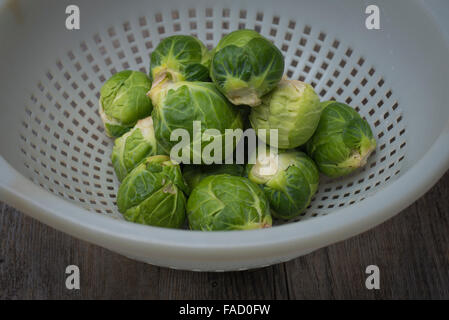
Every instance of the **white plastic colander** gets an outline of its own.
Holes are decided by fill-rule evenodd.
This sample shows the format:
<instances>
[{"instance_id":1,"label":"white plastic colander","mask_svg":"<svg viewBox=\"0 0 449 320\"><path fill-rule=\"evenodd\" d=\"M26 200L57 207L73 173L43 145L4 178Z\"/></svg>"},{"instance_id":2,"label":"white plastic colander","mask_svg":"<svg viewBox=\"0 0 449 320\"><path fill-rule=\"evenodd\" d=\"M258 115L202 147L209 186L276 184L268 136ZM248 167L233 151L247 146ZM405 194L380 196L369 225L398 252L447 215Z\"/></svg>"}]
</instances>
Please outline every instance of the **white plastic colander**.
<instances>
[{"instance_id":1,"label":"white plastic colander","mask_svg":"<svg viewBox=\"0 0 449 320\"><path fill-rule=\"evenodd\" d=\"M0 198L43 222L72 235L141 261L168 267L195 270L238 270L263 266L285 261L365 231L394 215L428 190L449 167L449 107L447 96L449 90L448 3L444 1L375 1L381 10L381 30L366 30L365 25L365 9L372 1L300 1L296 0L220 1L189 0L177 1L115 1L111 0L31 1L10 1L0 11ZM309 208L299 219L263 230L226 232L198 232L151 227L125 222L114 205L118 185L109 159L113 142L105 136L97 110L99 90L106 79L116 72L127 68L148 72L150 53L160 40L172 34L193 34L212 48L226 33L241 28L255 29L274 42L286 56L286 76L311 83L323 100L334 99L351 104L371 125L379 146L364 169L346 178L335 180L324 179ZM65 9L70 4L78 5L81 12L81 30L71 31L65 29Z\"/></svg>"}]
</instances>

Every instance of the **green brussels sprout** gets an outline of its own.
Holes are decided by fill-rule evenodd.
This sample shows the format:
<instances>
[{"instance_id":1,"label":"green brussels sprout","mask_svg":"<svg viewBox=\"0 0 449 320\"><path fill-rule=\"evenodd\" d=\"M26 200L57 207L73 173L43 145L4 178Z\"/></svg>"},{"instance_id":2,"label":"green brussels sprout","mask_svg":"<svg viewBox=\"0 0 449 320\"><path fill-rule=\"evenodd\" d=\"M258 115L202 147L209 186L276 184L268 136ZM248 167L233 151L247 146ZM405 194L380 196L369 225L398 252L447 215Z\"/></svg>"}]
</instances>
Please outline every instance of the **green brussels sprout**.
<instances>
[{"instance_id":1,"label":"green brussels sprout","mask_svg":"<svg viewBox=\"0 0 449 320\"><path fill-rule=\"evenodd\" d=\"M303 82L296 80L285 80L283 79L276 88L267 95L262 98L262 103L258 108L251 108L250 121L257 134L259 129L266 129L266 143L270 142L270 129L278 129L278 148L285 149L292 149L304 144L308 141L315 131L318 125L322 109L319 98L312 86Z\"/></svg>"},{"instance_id":2,"label":"green brussels sprout","mask_svg":"<svg viewBox=\"0 0 449 320\"><path fill-rule=\"evenodd\" d=\"M198 185L200 181L209 176L214 175L223 174L227 174L235 176L242 176L244 169L244 165L234 164L223 164L221 165L188 165L184 166L183 171L183 175L186 182L190 189L194 189Z\"/></svg>"},{"instance_id":3,"label":"green brussels sprout","mask_svg":"<svg viewBox=\"0 0 449 320\"><path fill-rule=\"evenodd\" d=\"M318 166L320 171L326 175L333 178L346 175L365 165L368 158L376 147L376 142L368 122L362 118L355 110L345 104L333 101L322 102L323 110L318 127L314 134L307 144L307 152L315 161Z\"/></svg>"},{"instance_id":4,"label":"green brussels sprout","mask_svg":"<svg viewBox=\"0 0 449 320\"><path fill-rule=\"evenodd\" d=\"M134 169L128 174L119 188L117 196L117 205L119 210L124 216L126 220L142 224L170 228L180 228L184 225L186 216L185 214L186 196L190 192L184 180L179 166L171 161L169 157L160 155L148 157L148 158Z\"/></svg>"},{"instance_id":5,"label":"green brussels sprout","mask_svg":"<svg viewBox=\"0 0 449 320\"><path fill-rule=\"evenodd\" d=\"M193 190L187 202L187 214L190 228L194 230L212 231L227 230L245 230L271 227L272 223L270 212L269 204L262 190L255 184L246 178L233 176L225 174L210 176L202 180Z\"/></svg>"},{"instance_id":6,"label":"green brussels sprout","mask_svg":"<svg viewBox=\"0 0 449 320\"><path fill-rule=\"evenodd\" d=\"M293 150L283 151L280 150L276 152L274 149L268 149L267 152L259 152L255 160L255 164L248 164L246 170L249 179L255 183L259 184L269 201L273 216L282 219L291 219L297 217L306 209L317 190L319 182L319 172L317 167L313 161L303 152Z\"/></svg>"},{"instance_id":7,"label":"green brussels sprout","mask_svg":"<svg viewBox=\"0 0 449 320\"><path fill-rule=\"evenodd\" d=\"M184 146L189 159L180 162L187 163L192 162L197 163L194 159L199 159L201 163L212 164L203 161L204 148L215 141L221 140L223 148L226 148L226 142L236 144L234 139L229 138L232 134L228 129L242 129L242 122L241 115L235 107L229 103L223 95L218 91L213 83L203 82L176 82L166 81L160 83L152 88L149 94L153 102L154 107L152 115L154 123L155 135L158 142L158 152L169 155L171 150L179 142L170 140L172 132L177 129L185 129L189 134L190 142ZM209 137L207 133L212 131L216 133ZM201 150L196 150L195 145L201 146ZM195 122L200 125L195 131ZM225 153L222 149L222 158L224 159Z\"/></svg>"},{"instance_id":8,"label":"green brussels sprout","mask_svg":"<svg viewBox=\"0 0 449 320\"><path fill-rule=\"evenodd\" d=\"M168 77L174 81L209 81L209 71L211 55L210 53L201 41L194 37L185 35L176 35L163 39L151 54L150 71L150 77L153 81L158 82L163 78Z\"/></svg>"},{"instance_id":9,"label":"green brussels sprout","mask_svg":"<svg viewBox=\"0 0 449 320\"><path fill-rule=\"evenodd\" d=\"M99 113L104 124L107 135L111 137L119 137L131 129L136 124L138 120L150 116L152 109L152 105L151 101L146 95L151 87L151 82L147 75L141 72L126 70L117 73L107 80L100 91L99 108Z\"/></svg>"},{"instance_id":10,"label":"green brussels sprout","mask_svg":"<svg viewBox=\"0 0 449 320\"><path fill-rule=\"evenodd\" d=\"M261 104L261 97L274 89L281 79L284 71L284 59L282 53L268 40L255 31L249 30L239 30L233 32L222 38L214 50L211 65L211 77L213 81L224 95L235 105L247 105L253 107L257 106Z\"/></svg>"},{"instance_id":11,"label":"green brussels sprout","mask_svg":"<svg viewBox=\"0 0 449 320\"><path fill-rule=\"evenodd\" d=\"M157 148L152 119L153 118L149 117L144 119L139 120L134 128L120 137L116 139L111 156L111 160L117 176L118 180L121 181L128 175L128 173L149 156L153 156L157 154L156 152Z\"/></svg>"}]
</instances>

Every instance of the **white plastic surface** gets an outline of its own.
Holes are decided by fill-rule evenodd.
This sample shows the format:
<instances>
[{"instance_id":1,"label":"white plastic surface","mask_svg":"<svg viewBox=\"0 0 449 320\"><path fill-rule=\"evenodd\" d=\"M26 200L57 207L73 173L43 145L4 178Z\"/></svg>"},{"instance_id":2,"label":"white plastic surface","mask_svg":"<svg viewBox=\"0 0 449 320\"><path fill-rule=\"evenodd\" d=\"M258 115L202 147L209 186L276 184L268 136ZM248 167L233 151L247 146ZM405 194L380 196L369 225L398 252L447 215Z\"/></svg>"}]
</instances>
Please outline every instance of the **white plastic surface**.
<instances>
[{"instance_id":1,"label":"white plastic surface","mask_svg":"<svg viewBox=\"0 0 449 320\"><path fill-rule=\"evenodd\" d=\"M19 1L21 10L0 9L0 71L11 76L0 78L2 116L0 120L0 198L42 221L75 236L139 260L170 267L197 270L233 270L257 267L287 260L367 230L390 217L408 205L433 185L449 166L449 112L446 95L449 81L448 44L440 28L448 27L433 14L443 3L435 1L426 5L412 1L381 2L381 31L365 30L365 4L359 1L292 1L266 1L226 1L213 3L205 1L161 2L151 1L77 1L81 11L81 31L66 31L64 26L66 2L40 1ZM115 207L115 195L118 187L109 158L113 141L105 136L97 111L98 92L103 82L115 72L130 68L147 72L150 52L163 37L173 34L194 34L212 48L226 32L240 28L255 29L273 41L286 55L286 76L311 83L323 100L332 98L349 103L370 122L378 142L378 148L364 169L346 178L335 180L323 178L318 192L308 210L298 219L266 230L206 233L155 228L124 222Z\"/></svg>"}]
</instances>

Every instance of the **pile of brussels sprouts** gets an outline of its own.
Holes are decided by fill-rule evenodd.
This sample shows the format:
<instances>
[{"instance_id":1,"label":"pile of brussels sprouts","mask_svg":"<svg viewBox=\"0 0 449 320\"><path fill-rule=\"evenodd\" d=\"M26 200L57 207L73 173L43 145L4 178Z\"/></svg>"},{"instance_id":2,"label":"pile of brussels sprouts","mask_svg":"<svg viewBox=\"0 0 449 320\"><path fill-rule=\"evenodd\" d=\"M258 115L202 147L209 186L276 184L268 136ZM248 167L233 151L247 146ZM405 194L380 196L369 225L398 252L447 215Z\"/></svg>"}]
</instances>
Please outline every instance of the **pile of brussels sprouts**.
<instances>
[{"instance_id":1,"label":"pile of brussels sprouts","mask_svg":"<svg viewBox=\"0 0 449 320\"><path fill-rule=\"evenodd\" d=\"M333 101L321 102L311 85L284 77L284 59L282 53L268 40L252 30L239 30L226 35L211 52L197 39L191 36L175 35L162 40L152 53L149 75L136 71L122 71L112 76L101 89L99 112L108 136L116 138L111 158L120 185L116 204L126 220L147 225L171 228L182 228L186 226L193 230L244 230L271 227L273 217L280 219L291 219L300 215L308 206L318 187L320 173L333 178L347 175L365 165L369 156L376 149L376 143L369 125L355 110L345 104ZM241 129L252 127L257 133L259 129L267 129L267 135L258 138L270 144L269 129L278 129L278 146L269 146L262 152L255 151L246 157L248 165L231 164L191 165L174 163L168 155L176 143L169 140L173 131L182 128L194 135L193 121L201 121L201 131L214 130L214 137L226 137L228 129ZM206 147L209 142L201 136L193 136L188 149L190 158L201 157L195 150L194 143Z\"/></svg>"}]
</instances>

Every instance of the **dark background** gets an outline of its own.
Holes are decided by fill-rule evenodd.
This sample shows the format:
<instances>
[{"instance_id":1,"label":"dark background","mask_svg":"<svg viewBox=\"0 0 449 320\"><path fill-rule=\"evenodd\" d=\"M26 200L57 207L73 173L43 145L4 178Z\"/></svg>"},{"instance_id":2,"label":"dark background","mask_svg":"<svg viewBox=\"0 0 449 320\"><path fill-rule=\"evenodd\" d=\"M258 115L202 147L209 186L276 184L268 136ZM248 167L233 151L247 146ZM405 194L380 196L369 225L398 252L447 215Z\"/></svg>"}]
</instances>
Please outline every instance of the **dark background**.
<instances>
[{"instance_id":1,"label":"dark background","mask_svg":"<svg viewBox=\"0 0 449 320\"><path fill-rule=\"evenodd\" d=\"M0 299L7 299L214 299L370 299L449 298L449 171L427 194L397 216L376 228L344 242L336 244L286 263L252 271L225 273L197 273L160 268L131 260L91 244L76 239L50 228L4 204L0 203ZM72 264L79 266L81 275L81 291L68 291L65 286L65 267ZM380 290L367 290L365 286L365 268L372 263L380 267Z\"/></svg>"}]
</instances>

